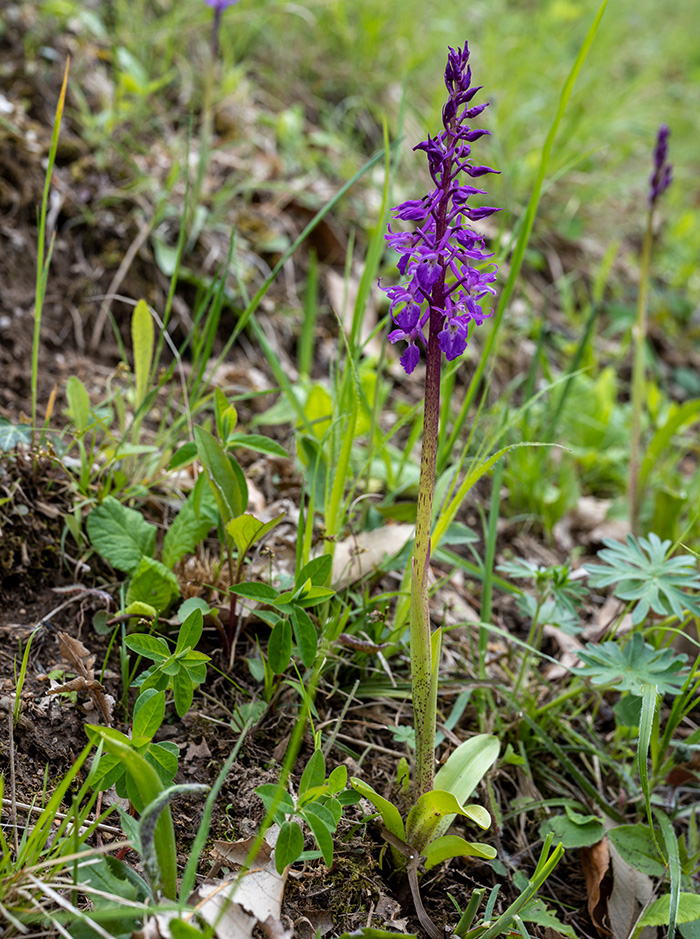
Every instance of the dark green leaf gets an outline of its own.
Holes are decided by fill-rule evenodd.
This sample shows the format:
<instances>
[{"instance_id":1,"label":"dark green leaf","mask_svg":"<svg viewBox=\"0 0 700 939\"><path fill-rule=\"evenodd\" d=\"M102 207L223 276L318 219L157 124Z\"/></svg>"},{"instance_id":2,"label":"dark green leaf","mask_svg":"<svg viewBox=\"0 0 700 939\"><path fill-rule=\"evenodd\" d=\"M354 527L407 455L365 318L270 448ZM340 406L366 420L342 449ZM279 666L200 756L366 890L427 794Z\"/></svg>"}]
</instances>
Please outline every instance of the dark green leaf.
<instances>
[{"instance_id":1,"label":"dark green leaf","mask_svg":"<svg viewBox=\"0 0 700 939\"><path fill-rule=\"evenodd\" d=\"M650 830L645 824L638 823L634 825L621 825L609 830L608 837L617 850L624 861L637 870L654 877L663 877L666 873L666 866L660 857Z\"/></svg>"},{"instance_id":2,"label":"dark green leaf","mask_svg":"<svg viewBox=\"0 0 700 939\"><path fill-rule=\"evenodd\" d=\"M184 669L180 669L173 675L173 687L174 699L176 710L180 718L184 717L192 704L193 696L193 684L188 672Z\"/></svg>"},{"instance_id":3,"label":"dark green leaf","mask_svg":"<svg viewBox=\"0 0 700 939\"><path fill-rule=\"evenodd\" d=\"M166 611L180 595L179 583L171 571L160 562L148 556L143 556L128 586L126 597L127 604L138 603L148 604L161 613Z\"/></svg>"},{"instance_id":4,"label":"dark green leaf","mask_svg":"<svg viewBox=\"0 0 700 939\"><path fill-rule=\"evenodd\" d=\"M147 689L140 694L134 706L132 732L134 738L142 738L146 740L151 740L163 721L165 713L165 694L154 689Z\"/></svg>"},{"instance_id":5,"label":"dark green leaf","mask_svg":"<svg viewBox=\"0 0 700 939\"><path fill-rule=\"evenodd\" d=\"M201 474L177 515L166 532L163 542L162 562L170 569L187 554L193 552L197 546L217 523L219 515L214 497L205 475Z\"/></svg>"},{"instance_id":6,"label":"dark green leaf","mask_svg":"<svg viewBox=\"0 0 700 939\"><path fill-rule=\"evenodd\" d=\"M307 763L302 775L299 785L299 797L301 798L310 788L323 785L325 778L325 761L323 753L320 749L316 749Z\"/></svg>"},{"instance_id":7,"label":"dark green leaf","mask_svg":"<svg viewBox=\"0 0 700 939\"><path fill-rule=\"evenodd\" d=\"M160 637L152 636L145 634L134 634L126 636L123 643L130 649L140 655L160 663L170 657L170 650L165 640Z\"/></svg>"},{"instance_id":8,"label":"dark green leaf","mask_svg":"<svg viewBox=\"0 0 700 939\"><path fill-rule=\"evenodd\" d=\"M202 611L197 608L191 611L180 628L176 648L176 652L180 652L187 648L194 650L200 639L203 631L203 620Z\"/></svg>"},{"instance_id":9,"label":"dark green leaf","mask_svg":"<svg viewBox=\"0 0 700 939\"><path fill-rule=\"evenodd\" d=\"M333 856L333 844L332 833L334 826L333 817L325 807L313 801L303 809L300 814L306 820L310 827L327 867L331 868Z\"/></svg>"},{"instance_id":10,"label":"dark green leaf","mask_svg":"<svg viewBox=\"0 0 700 939\"><path fill-rule=\"evenodd\" d=\"M229 435L226 442L228 448L233 447L239 447L283 458L287 458L289 455L285 449L281 447L278 443L263 435L238 433Z\"/></svg>"},{"instance_id":11,"label":"dark green leaf","mask_svg":"<svg viewBox=\"0 0 700 939\"><path fill-rule=\"evenodd\" d=\"M197 447L195 441L188 441L175 451L168 464L168 470L173 470L188 464L192 462L197 456Z\"/></svg>"},{"instance_id":12,"label":"dark green leaf","mask_svg":"<svg viewBox=\"0 0 700 939\"><path fill-rule=\"evenodd\" d=\"M224 524L244 512L248 501L247 486L241 470L235 460L227 455L216 438L202 427L195 426L194 433L199 457L202 463ZM240 484L243 477L243 485Z\"/></svg>"},{"instance_id":13,"label":"dark green leaf","mask_svg":"<svg viewBox=\"0 0 700 939\"><path fill-rule=\"evenodd\" d=\"M275 625L270 636L268 647L268 663L270 667L275 674L280 674L285 671L289 663L291 657L292 641L292 630L288 619L283 619Z\"/></svg>"},{"instance_id":14,"label":"dark green leaf","mask_svg":"<svg viewBox=\"0 0 700 939\"><path fill-rule=\"evenodd\" d=\"M145 521L140 513L123 505L111 496L107 496L101 505L94 508L88 516L86 524L87 531L93 545L100 555L117 569L130 574L136 571L143 557L152 557L155 544L156 527Z\"/></svg>"},{"instance_id":15,"label":"dark green leaf","mask_svg":"<svg viewBox=\"0 0 700 939\"><path fill-rule=\"evenodd\" d=\"M303 586L309 579L314 586L324 586L330 574L332 566L332 559L330 555L325 554L309 561L301 570L295 581L295 588L298 589Z\"/></svg>"},{"instance_id":16,"label":"dark green leaf","mask_svg":"<svg viewBox=\"0 0 700 939\"><path fill-rule=\"evenodd\" d=\"M255 582L243 582L229 588L229 592L247 599L256 600L262 602L273 602L278 596L278 591L268 585Z\"/></svg>"},{"instance_id":17,"label":"dark green leaf","mask_svg":"<svg viewBox=\"0 0 700 939\"><path fill-rule=\"evenodd\" d=\"M318 640L316 628L305 610L295 605L292 612L292 621L294 629L294 635L299 649L303 664L308 668L312 666L316 657Z\"/></svg>"},{"instance_id":18,"label":"dark green leaf","mask_svg":"<svg viewBox=\"0 0 700 939\"><path fill-rule=\"evenodd\" d=\"M304 847L304 838L300 826L295 822L285 821L281 827L279 833L275 847L275 865L277 872L281 875L287 865L292 864L298 859L302 852Z\"/></svg>"}]
</instances>

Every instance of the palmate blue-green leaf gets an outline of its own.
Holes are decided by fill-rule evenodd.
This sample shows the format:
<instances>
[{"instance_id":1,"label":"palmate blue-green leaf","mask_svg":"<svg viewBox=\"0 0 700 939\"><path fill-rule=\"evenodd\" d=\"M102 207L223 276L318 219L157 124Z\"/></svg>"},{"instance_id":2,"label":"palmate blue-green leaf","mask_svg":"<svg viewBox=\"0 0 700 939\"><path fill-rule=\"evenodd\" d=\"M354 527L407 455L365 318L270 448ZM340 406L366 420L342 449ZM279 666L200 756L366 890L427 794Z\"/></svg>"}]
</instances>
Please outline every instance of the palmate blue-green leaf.
<instances>
[{"instance_id":1,"label":"palmate blue-green leaf","mask_svg":"<svg viewBox=\"0 0 700 939\"><path fill-rule=\"evenodd\" d=\"M635 625L643 622L650 610L660 615L674 615L681 619L685 610L700 616L700 606L697 593L693 596L684 591L700 589L700 580L695 569L695 560L690 554L667 558L666 554L671 545L671 541L662 541L652 532L648 539L643 537L636 539L629 534L625 544L608 539L603 542L607 547L599 552L598 557L606 563L586 565L591 586L601 587L614 585L614 593L620 599L627 601L637 601L632 611L632 620Z\"/></svg>"},{"instance_id":2,"label":"palmate blue-green leaf","mask_svg":"<svg viewBox=\"0 0 700 939\"><path fill-rule=\"evenodd\" d=\"M93 509L87 518L86 527L91 541L98 553L118 570L130 574L136 571L143 557L152 557L154 551L156 530L155 526L147 523L139 512L123 505L111 496L107 496L101 504Z\"/></svg>"},{"instance_id":3,"label":"palmate blue-green leaf","mask_svg":"<svg viewBox=\"0 0 700 939\"><path fill-rule=\"evenodd\" d=\"M572 672L588 679L593 685L609 686L621 691L628 691L640 696L643 684L656 685L660 694L678 694L687 676L682 670L687 658L685 654L675 656L672 649L657 650L643 640L641 633L635 633L624 647L618 641L608 641L600 644L588 643L578 654L584 665L572 668Z\"/></svg>"},{"instance_id":4,"label":"palmate blue-green leaf","mask_svg":"<svg viewBox=\"0 0 700 939\"><path fill-rule=\"evenodd\" d=\"M0 417L0 451L10 451L19 444L30 445L32 433L31 425L22 423L14 424L6 418Z\"/></svg>"}]
</instances>

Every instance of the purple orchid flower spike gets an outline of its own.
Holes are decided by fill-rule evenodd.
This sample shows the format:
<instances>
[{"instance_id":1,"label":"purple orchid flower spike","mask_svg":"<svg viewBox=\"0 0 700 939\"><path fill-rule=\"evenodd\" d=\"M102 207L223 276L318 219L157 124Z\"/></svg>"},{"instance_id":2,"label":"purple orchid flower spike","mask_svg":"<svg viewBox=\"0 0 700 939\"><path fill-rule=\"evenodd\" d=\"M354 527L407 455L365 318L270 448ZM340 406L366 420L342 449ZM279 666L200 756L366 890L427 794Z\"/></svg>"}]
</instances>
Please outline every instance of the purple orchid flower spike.
<instances>
[{"instance_id":1,"label":"purple orchid flower spike","mask_svg":"<svg viewBox=\"0 0 700 939\"><path fill-rule=\"evenodd\" d=\"M400 361L407 373L411 373L420 360L420 350L429 348L425 330L436 335L440 349L450 361L462 355L466 348L470 323L478 325L493 311L484 312L481 304L494 290L497 269L494 264L489 270L477 269L471 262L481 263L493 257L484 248L484 240L467 225L501 210L491 207L469 207L470 196L486 194L484 190L460 181L460 173L474 179L497 171L485 165L474 165L471 160L471 144L490 131L471 128L468 123L487 107L487 103L471 107L470 103L481 87L471 87L471 70L468 65L469 49L466 43L463 49L450 49L444 76L449 98L443 108L443 130L413 148L425 152L435 188L422 199L406 201L394 209L396 219L417 223L414 232L395 232L390 228L385 240L401 255L397 265L400 274L408 278L406 285L384 288L391 302L390 311L396 327L388 336L390 342L404 341L408 343Z\"/></svg>"},{"instance_id":2,"label":"purple orchid flower spike","mask_svg":"<svg viewBox=\"0 0 700 939\"><path fill-rule=\"evenodd\" d=\"M668 161L668 139L670 135L670 130L666 124L661 124L658 131L656 144L654 152L654 170L650 178L649 206L652 210L660 197L669 186L672 181L672 165Z\"/></svg>"}]
</instances>

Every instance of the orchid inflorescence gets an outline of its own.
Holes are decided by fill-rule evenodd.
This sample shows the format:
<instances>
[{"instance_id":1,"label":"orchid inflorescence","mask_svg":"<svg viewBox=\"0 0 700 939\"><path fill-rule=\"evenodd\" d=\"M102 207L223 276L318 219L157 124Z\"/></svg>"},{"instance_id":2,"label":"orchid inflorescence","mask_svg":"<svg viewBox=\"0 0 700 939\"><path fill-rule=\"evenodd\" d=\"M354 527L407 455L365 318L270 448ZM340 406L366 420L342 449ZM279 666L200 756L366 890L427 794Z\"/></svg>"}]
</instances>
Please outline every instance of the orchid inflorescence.
<instances>
[{"instance_id":1,"label":"orchid inflorescence","mask_svg":"<svg viewBox=\"0 0 700 939\"><path fill-rule=\"evenodd\" d=\"M407 283L384 288L391 301L390 311L397 328L388 335L389 342L406 341L408 345L400 360L406 372L411 373L420 360L420 346L428 347L424 329L428 323L430 332L437 328L439 347L451 361L465 352L470 324L480 325L491 313L482 311L481 301L496 290L491 286L498 272L494 264L487 271L476 268L469 262L484 262L494 256L484 251L484 239L463 221L476 222L501 210L491 207L468 207L467 202L471 195L484 194L485 190L460 182L460 172L474 179L497 171L485 165L473 165L470 159L472 142L491 132L483 129L473 129L466 123L479 115L489 104L468 106L482 86L472 88L468 43L463 48L449 49L444 81L450 96L443 108L443 130L413 148L425 151L435 188L421 200L408 200L394 209L395 218L419 223L414 232L393 232L390 227L386 240L401 256L397 266L401 275L409 275Z\"/></svg>"}]
</instances>

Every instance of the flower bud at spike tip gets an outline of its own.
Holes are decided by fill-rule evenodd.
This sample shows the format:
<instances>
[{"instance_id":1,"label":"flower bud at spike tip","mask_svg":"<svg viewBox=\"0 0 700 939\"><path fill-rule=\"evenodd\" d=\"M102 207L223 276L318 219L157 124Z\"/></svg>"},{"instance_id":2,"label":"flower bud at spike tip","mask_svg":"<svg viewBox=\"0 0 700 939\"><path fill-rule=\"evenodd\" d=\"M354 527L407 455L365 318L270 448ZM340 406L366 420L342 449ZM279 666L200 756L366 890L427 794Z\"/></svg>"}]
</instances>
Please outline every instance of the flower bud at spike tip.
<instances>
[{"instance_id":1,"label":"flower bud at spike tip","mask_svg":"<svg viewBox=\"0 0 700 939\"><path fill-rule=\"evenodd\" d=\"M672 166L668 161L668 139L670 135L670 130L667 125L661 124L658 131L656 144L654 152L654 170L650 178L649 207L653 208L661 195L669 186L672 180Z\"/></svg>"},{"instance_id":2,"label":"flower bud at spike tip","mask_svg":"<svg viewBox=\"0 0 700 939\"><path fill-rule=\"evenodd\" d=\"M477 269L469 262L482 262L494 257L484 250L484 240L467 224L490 216L501 209L486 206L470 207L466 201L475 194L485 194L485 190L460 182L460 174L475 178L498 172L490 167L471 163L471 144L490 131L470 128L466 122L479 115L488 105L467 106L481 87L471 88L471 70L468 65L469 49L466 43L463 50L450 48L445 73L445 83L449 97L443 108L443 130L413 148L425 152L435 188L422 199L404 202L393 210L396 218L417 223L414 232L393 232L390 227L385 239L401 256L397 266L400 274L408 278L407 283L384 289L390 300L390 312L396 328L389 333L389 342L404 341L408 344L400 360L406 372L411 373L420 360L420 350L428 345L425 330L433 310L443 318L439 338L440 349L450 361L463 354L466 348L470 324L480 325L493 311L484 312L480 303L494 292L497 267L493 263L488 270Z\"/></svg>"}]
</instances>

